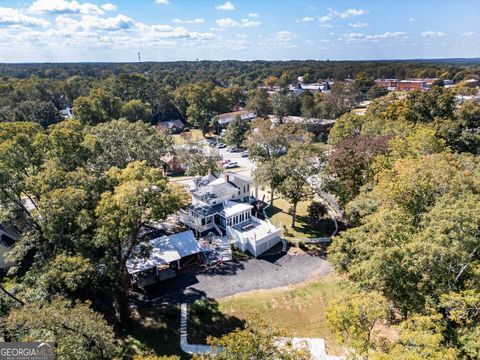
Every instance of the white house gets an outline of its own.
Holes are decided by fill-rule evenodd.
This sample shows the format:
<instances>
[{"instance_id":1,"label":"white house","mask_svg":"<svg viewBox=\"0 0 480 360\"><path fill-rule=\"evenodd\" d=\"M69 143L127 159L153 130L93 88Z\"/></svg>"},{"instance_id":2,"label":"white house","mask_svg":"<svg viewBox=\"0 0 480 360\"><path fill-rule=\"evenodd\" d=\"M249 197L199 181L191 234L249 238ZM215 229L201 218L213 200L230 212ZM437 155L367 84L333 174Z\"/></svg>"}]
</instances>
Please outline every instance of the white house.
<instances>
[{"instance_id":1,"label":"white house","mask_svg":"<svg viewBox=\"0 0 480 360\"><path fill-rule=\"evenodd\" d=\"M256 118L256 114L254 111L246 110L241 110L243 111L239 111L221 114L215 116L214 119L216 119L221 126L225 126L232 121L238 116L241 120L248 121L254 120Z\"/></svg>"},{"instance_id":2,"label":"white house","mask_svg":"<svg viewBox=\"0 0 480 360\"><path fill-rule=\"evenodd\" d=\"M211 233L216 233L221 236L227 236L242 251L248 251L256 257L281 241L280 230L268 221L260 219L252 214L253 208L252 202L256 200L250 193L253 180L248 177L234 173L210 174L198 180L195 189L191 190L192 198L192 204L180 212L180 221L191 229L199 236L205 236Z\"/></svg>"}]
</instances>

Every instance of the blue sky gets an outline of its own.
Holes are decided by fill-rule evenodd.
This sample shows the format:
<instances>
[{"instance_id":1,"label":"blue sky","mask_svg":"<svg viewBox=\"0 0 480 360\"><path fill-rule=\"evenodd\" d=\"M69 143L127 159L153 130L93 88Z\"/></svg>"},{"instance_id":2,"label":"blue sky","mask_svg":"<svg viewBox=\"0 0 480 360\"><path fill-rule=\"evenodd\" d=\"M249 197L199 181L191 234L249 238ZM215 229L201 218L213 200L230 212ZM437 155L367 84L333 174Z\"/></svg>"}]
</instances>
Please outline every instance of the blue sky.
<instances>
[{"instance_id":1,"label":"blue sky","mask_svg":"<svg viewBox=\"0 0 480 360\"><path fill-rule=\"evenodd\" d=\"M448 57L480 57L480 1L476 0L232 0L85 0L0 0L0 62L136 61L139 51L143 60L162 61L206 59L211 60L237 59L242 60L279 60L302 59L335 60L431 58Z\"/></svg>"}]
</instances>

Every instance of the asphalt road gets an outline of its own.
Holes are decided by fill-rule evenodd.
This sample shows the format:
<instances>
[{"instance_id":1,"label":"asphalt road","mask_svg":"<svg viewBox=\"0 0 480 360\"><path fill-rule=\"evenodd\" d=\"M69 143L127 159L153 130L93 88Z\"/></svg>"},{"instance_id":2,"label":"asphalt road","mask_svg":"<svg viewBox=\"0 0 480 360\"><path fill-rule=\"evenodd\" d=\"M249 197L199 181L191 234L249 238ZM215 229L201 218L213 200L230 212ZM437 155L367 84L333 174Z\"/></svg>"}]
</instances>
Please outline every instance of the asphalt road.
<instances>
[{"instance_id":1,"label":"asphalt road","mask_svg":"<svg viewBox=\"0 0 480 360\"><path fill-rule=\"evenodd\" d=\"M185 302L190 303L198 299L207 298L215 299L253 290L276 288L300 283L307 280L316 278L330 274L333 270L332 265L320 257L306 254L294 255L284 254L282 255L274 255L257 259L253 258L242 261L234 261L219 265L207 271L196 273L188 273L152 286L148 288L145 294L139 294L131 300L138 306L147 307L167 303L180 303Z\"/></svg>"}]
</instances>

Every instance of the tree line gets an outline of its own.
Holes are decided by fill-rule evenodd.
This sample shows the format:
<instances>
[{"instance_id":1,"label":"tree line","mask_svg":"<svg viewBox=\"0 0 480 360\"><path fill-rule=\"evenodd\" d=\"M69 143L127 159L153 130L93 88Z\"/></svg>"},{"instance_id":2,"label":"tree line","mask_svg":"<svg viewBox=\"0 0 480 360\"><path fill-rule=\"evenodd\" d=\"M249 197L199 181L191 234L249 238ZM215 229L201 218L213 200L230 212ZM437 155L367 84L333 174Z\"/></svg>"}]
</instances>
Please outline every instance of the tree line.
<instances>
[{"instance_id":1,"label":"tree line","mask_svg":"<svg viewBox=\"0 0 480 360\"><path fill-rule=\"evenodd\" d=\"M391 95L375 101L364 116L348 114L340 118L331 131L329 140L332 147L325 171L323 186L337 197L345 207L349 228L335 237L329 251L329 257L338 272L347 276L356 291L330 308L327 316L340 340L355 352L356 357L364 359L477 359L480 355L480 291L479 267L480 263L480 203L479 164L480 134L480 105L474 101L468 101L459 106L455 104L452 91L438 87L426 92L414 92L401 98ZM386 325L394 329L396 336L387 338L379 329Z\"/></svg>"}]
</instances>

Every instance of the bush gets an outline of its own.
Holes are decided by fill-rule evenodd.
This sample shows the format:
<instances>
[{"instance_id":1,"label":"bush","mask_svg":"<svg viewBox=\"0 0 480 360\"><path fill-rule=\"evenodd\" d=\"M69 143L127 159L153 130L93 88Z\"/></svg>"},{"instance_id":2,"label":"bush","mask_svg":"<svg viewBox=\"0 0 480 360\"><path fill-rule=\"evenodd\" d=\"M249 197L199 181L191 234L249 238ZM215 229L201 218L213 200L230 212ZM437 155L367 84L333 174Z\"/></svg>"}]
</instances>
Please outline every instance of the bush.
<instances>
[{"instance_id":1,"label":"bush","mask_svg":"<svg viewBox=\"0 0 480 360\"><path fill-rule=\"evenodd\" d=\"M310 221L313 224L318 224L323 217L328 213L328 211L327 207L323 204L319 202L314 201L309 205L307 210Z\"/></svg>"}]
</instances>

